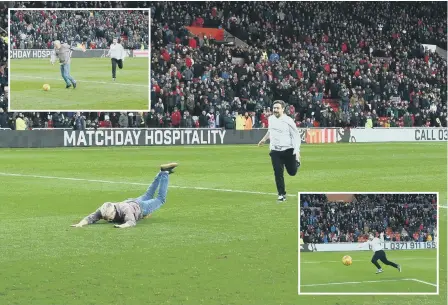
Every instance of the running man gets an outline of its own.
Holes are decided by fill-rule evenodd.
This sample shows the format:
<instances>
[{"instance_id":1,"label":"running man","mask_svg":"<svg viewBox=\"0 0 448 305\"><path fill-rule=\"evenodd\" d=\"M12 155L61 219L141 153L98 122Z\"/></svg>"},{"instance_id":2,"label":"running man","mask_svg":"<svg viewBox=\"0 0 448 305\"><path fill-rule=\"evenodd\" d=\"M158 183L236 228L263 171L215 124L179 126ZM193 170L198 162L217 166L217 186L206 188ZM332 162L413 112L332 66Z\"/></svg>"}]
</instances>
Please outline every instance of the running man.
<instances>
[{"instance_id":1,"label":"running man","mask_svg":"<svg viewBox=\"0 0 448 305\"><path fill-rule=\"evenodd\" d=\"M378 260L379 260L385 264L393 267L400 271L402 270L400 265L395 263L388 260L385 252L383 249L383 245L384 241L383 236L383 232L382 234L382 238L374 237L373 233L369 235L369 239L367 242L359 244L358 248L362 248L363 246L368 245L374 253L374 254L371 260L371 263L375 265L377 269L377 274L384 272L381 266L378 262Z\"/></svg>"},{"instance_id":2,"label":"running man","mask_svg":"<svg viewBox=\"0 0 448 305\"><path fill-rule=\"evenodd\" d=\"M82 227L86 225L92 224L102 219L115 223L114 228L126 228L136 226L137 221L151 215L154 211L158 209L166 202L169 180L169 176L178 165L177 163L170 163L168 164L161 165L161 170L156 176L154 180L148 188L145 194L137 198L131 198L121 202L106 202L94 212L83 219L78 224L70 225L73 227ZM153 198L158 187L159 189L157 198Z\"/></svg>"},{"instance_id":3,"label":"running man","mask_svg":"<svg viewBox=\"0 0 448 305\"><path fill-rule=\"evenodd\" d=\"M66 84L66 89L71 87L76 88L77 84L76 82L70 74L71 54L72 50L82 49L80 48L72 48L66 43L62 43L57 39L54 43L54 52L52 52L50 62L54 65L56 58L59 59L61 75L64 80Z\"/></svg>"},{"instance_id":4,"label":"running man","mask_svg":"<svg viewBox=\"0 0 448 305\"><path fill-rule=\"evenodd\" d=\"M123 63L125 55L125 51L123 47L120 43L117 38L114 38L109 50L108 55L111 59L112 69L112 78L114 82L116 79L116 70L117 64L119 69L123 69Z\"/></svg>"},{"instance_id":5,"label":"running man","mask_svg":"<svg viewBox=\"0 0 448 305\"><path fill-rule=\"evenodd\" d=\"M258 146L262 146L269 138L270 142L270 155L273 168L278 195L278 201L282 202L286 200L286 194L284 178L284 170L286 167L287 173L291 176L295 176L301 164L300 161L300 153L301 137L293 119L285 114L284 115L285 103L279 99L273 102L273 111L274 115L269 116L269 121L268 130L265 136L259 141Z\"/></svg>"}]
</instances>

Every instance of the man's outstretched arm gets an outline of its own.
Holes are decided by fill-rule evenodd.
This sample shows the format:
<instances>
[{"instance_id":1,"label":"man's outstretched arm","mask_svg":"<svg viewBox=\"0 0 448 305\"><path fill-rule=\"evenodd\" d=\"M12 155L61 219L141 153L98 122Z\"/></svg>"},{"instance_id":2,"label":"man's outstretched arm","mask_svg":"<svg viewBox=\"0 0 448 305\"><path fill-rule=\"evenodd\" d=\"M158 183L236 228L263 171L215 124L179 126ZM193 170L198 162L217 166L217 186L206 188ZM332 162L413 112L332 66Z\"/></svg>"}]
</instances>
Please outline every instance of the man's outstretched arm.
<instances>
[{"instance_id":1,"label":"man's outstretched arm","mask_svg":"<svg viewBox=\"0 0 448 305\"><path fill-rule=\"evenodd\" d=\"M370 245L372 243L369 241L365 241L367 242L363 242L359 243L358 247L356 248L362 248L366 246L366 245Z\"/></svg>"},{"instance_id":2,"label":"man's outstretched arm","mask_svg":"<svg viewBox=\"0 0 448 305\"><path fill-rule=\"evenodd\" d=\"M101 209L97 209L97 210L83 219L78 223L70 226L73 227L82 227L86 225L92 224L100 220L102 217L100 210Z\"/></svg>"},{"instance_id":3,"label":"man's outstretched arm","mask_svg":"<svg viewBox=\"0 0 448 305\"><path fill-rule=\"evenodd\" d=\"M70 45L66 43L62 45L64 46L64 47L73 51L73 50L84 51L85 53L85 49L81 46L75 45Z\"/></svg>"},{"instance_id":4,"label":"man's outstretched arm","mask_svg":"<svg viewBox=\"0 0 448 305\"><path fill-rule=\"evenodd\" d=\"M291 133L292 138L294 147L294 152L293 152L296 157L297 161L300 161L300 153L301 141L301 137L298 129L293 119L290 119L290 123Z\"/></svg>"},{"instance_id":5,"label":"man's outstretched arm","mask_svg":"<svg viewBox=\"0 0 448 305\"><path fill-rule=\"evenodd\" d=\"M269 129L263 138L262 138L258 144L258 146L260 146L264 144L270 137L270 134Z\"/></svg>"}]
</instances>

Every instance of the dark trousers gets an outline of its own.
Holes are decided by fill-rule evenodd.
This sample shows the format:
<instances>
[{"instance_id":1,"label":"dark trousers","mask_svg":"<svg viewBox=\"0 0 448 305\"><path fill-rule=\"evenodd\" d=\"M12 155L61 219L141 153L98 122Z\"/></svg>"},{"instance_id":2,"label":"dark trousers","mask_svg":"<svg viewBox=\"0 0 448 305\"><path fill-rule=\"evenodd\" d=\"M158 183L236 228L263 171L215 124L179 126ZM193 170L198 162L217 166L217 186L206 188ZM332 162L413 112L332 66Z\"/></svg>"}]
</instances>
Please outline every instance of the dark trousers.
<instances>
[{"instance_id":1,"label":"dark trousers","mask_svg":"<svg viewBox=\"0 0 448 305\"><path fill-rule=\"evenodd\" d=\"M393 262L389 261L386 256L386 254L383 249L378 251L376 251L373 256L371 262L379 269L381 269L381 267L377 261L379 260L385 264L391 266L395 268L398 268L398 265Z\"/></svg>"},{"instance_id":2,"label":"dark trousers","mask_svg":"<svg viewBox=\"0 0 448 305\"><path fill-rule=\"evenodd\" d=\"M112 77L115 78L116 78L116 68L117 64L120 70L121 69L123 68L123 62L120 58L120 60L118 60L114 58L111 59L112 67Z\"/></svg>"},{"instance_id":3,"label":"dark trousers","mask_svg":"<svg viewBox=\"0 0 448 305\"><path fill-rule=\"evenodd\" d=\"M295 176L297 172L298 168L296 160L296 156L293 149L289 149L284 151L279 151L271 150L270 154L276 182L277 190L279 195L286 195L284 179L284 169L286 166L287 173L291 176Z\"/></svg>"}]
</instances>

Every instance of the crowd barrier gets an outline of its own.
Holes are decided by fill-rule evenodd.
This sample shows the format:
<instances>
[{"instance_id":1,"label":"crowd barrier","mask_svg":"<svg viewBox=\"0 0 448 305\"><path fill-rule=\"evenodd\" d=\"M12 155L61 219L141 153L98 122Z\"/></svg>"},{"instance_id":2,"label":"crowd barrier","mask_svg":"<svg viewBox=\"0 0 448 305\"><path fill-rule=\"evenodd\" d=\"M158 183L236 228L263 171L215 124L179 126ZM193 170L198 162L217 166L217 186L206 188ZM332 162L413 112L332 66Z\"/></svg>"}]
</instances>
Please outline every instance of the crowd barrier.
<instances>
[{"instance_id":1,"label":"crowd barrier","mask_svg":"<svg viewBox=\"0 0 448 305\"><path fill-rule=\"evenodd\" d=\"M21 131L7 130L0 130L0 148L21 148L66 147L82 147L91 146L95 147L108 146L150 146L191 145L216 145L239 144L257 144L266 133L267 129L241 130L231 130L217 129L178 128L156 129L147 128L139 129L109 129L104 129L77 131L69 129L38 129ZM448 142L448 130L444 128L315 128L299 128L302 143L306 144L359 142L363 143L376 142Z\"/></svg>"},{"instance_id":2,"label":"crowd barrier","mask_svg":"<svg viewBox=\"0 0 448 305\"><path fill-rule=\"evenodd\" d=\"M300 252L334 252L357 251L372 251L366 244L364 247L359 247L361 243L333 243L323 244L305 243L300 245L299 244ZM407 242L387 242L387 240L384 244L384 250L389 250L393 251L400 250L416 250L433 249L437 249L437 241L417 242L413 241Z\"/></svg>"},{"instance_id":3,"label":"crowd barrier","mask_svg":"<svg viewBox=\"0 0 448 305\"><path fill-rule=\"evenodd\" d=\"M15 49L10 51L10 59L44 59L49 58L53 50L49 49ZM73 50L71 54L71 58L99 58L106 57L110 49L87 49L85 52L81 50ZM126 52L125 57L149 57L149 50L132 50L126 49L125 52Z\"/></svg>"}]
</instances>

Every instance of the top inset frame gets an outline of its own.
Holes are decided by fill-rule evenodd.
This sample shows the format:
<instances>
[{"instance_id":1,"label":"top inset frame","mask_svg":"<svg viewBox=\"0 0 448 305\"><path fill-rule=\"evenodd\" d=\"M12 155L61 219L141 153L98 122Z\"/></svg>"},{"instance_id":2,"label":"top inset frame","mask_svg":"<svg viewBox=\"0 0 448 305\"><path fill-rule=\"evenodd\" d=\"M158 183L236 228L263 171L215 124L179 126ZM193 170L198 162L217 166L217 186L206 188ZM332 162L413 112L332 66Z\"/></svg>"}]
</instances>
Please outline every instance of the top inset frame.
<instances>
[{"instance_id":1,"label":"top inset frame","mask_svg":"<svg viewBox=\"0 0 448 305\"><path fill-rule=\"evenodd\" d=\"M97 9L67 8L43 10L39 9L17 9L9 8L8 13L10 50L8 58L9 88L9 111L33 112L38 111L147 111L150 107L149 82L150 67L149 56L150 26L148 9ZM65 58L62 52L54 53L56 40L62 44L61 50L67 49ZM123 52L115 45L116 51L109 52L115 38L123 47ZM64 78L68 73L71 77ZM114 65L116 72L113 76Z\"/></svg>"}]
</instances>

